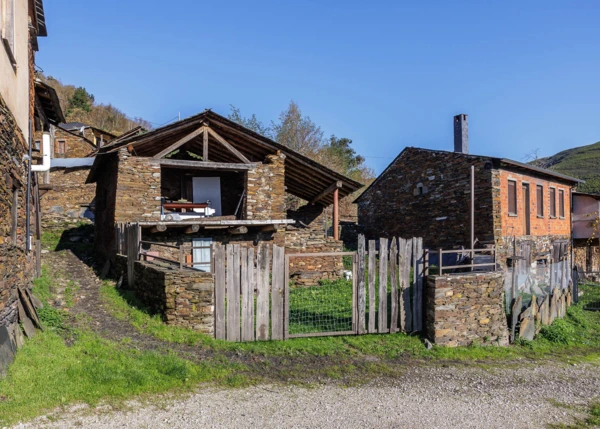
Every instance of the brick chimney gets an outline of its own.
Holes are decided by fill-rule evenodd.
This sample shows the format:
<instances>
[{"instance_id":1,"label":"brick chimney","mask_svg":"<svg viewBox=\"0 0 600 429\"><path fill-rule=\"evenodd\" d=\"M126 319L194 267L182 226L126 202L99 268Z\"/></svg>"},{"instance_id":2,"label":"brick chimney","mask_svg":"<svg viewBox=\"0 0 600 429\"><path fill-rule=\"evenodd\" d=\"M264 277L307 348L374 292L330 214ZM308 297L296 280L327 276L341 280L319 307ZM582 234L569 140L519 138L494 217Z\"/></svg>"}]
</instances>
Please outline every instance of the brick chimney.
<instances>
[{"instance_id":1,"label":"brick chimney","mask_svg":"<svg viewBox=\"0 0 600 429\"><path fill-rule=\"evenodd\" d=\"M468 137L468 114L460 114L455 116L454 117L454 151L460 153L469 154Z\"/></svg>"}]
</instances>

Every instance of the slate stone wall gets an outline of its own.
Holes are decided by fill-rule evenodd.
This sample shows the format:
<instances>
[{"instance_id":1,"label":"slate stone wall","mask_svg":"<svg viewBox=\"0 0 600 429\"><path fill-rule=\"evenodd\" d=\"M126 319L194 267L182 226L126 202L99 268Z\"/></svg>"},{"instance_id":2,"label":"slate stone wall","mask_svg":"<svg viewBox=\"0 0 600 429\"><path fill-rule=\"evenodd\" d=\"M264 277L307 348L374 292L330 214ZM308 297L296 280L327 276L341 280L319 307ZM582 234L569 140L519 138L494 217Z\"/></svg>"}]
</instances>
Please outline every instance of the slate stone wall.
<instances>
[{"instance_id":1,"label":"slate stone wall","mask_svg":"<svg viewBox=\"0 0 600 429\"><path fill-rule=\"evenodd\" d=\"M285 219L286 214L285 203L285 155L281 153L267 156L264 163L259 165L256 169L249 170L247 176L247 191L245 213L246 211L246 219L251 220Z\"/></svg>"},{"instance_id":2,"label":"slate stone wall","mask_svg":"<svg viewBox=\"0 0 600 429\"><path fill-rule=\"evenodd\" d=\"M504 306L504 272L497 272L457 274L438 276L428 276L425 309L425 333L434 344L453 347L480 344L508 345L508 329Z\"/></svg>"},{"instance_id":3,"label":"slate stone wall","mask_svg":"<svg viewBox=\"0 0 600 429\"><path fill-rule=\"evenodd\" d=\"M212 274L188 270L174 270L167 268L163 268L153 264L144 262L135 262L135 286L136 295L153 311L161 315L166 324L190 328L208 334L214 334L214 278Z\"/></svg>"},{"instance_id":4,"label":"slate stone wall","mask_svg":"<svg viewBox=\"0 0 600 429\"><path fill-rule=\"evenodd\" d=\"M489 158L448 152L433 151L415 148L406 148L403 152L358 200L359 225L363 227L368 238L391 237L423 237L425 247L450 249L459 246L470 247L470 166L475 165L475 236L481 241L494 241L494 227L492 189L492 172Z\"/></svg>"},{"instance_id":5,"label":"slate stone wall","mask_svg":"<svg viewBox=\"0 0 600 429\"><path fill-rule=\"evenodd\" d=\"M93 215L91 210L96 194L96 184L84 184L90 171L88 166L87 168L53 169L50 172L50 183L53 189L45 193L41 200L42 220L42 224L44 228L65 228L84 221L91 222Z\"/></svg>"},{"instance_id":6,"label":"slate stone wall","mask_svg":"<svg viewBox=\"0 0 600 429\"><path fill-rule=\"evenodd\" d=\"M118 174L115 213L115 222L159 221L161 208L161 171L159 161L152 158L131 156L125 148L120 148L119 153Z\"/></svg>"},{"instance_id":7,"label":"slate stone wall","mask_svg":"<svg viewBox=\"0 0 600 429\"><path fill-rule=\"evenodd\" d=\"M27 255L25 251L26 241L26 191L27 177L26 164L23 160L23 156L27 153L27 145L21 130L18 126L14 117L0 95L0 326L11 326L17 322L17 287L30 287L34 274L34 254ZM13 191L18 188L16 241L12 239L13 212ZM35 218L34 211L30 210L32 226Z\"/></svg>"},{"instance_id":8,"label":"slate stone wall","mask_svg":"<svg viewBox=\"0 0 600 429\"><path fill-rule=\"evenodd\" d=\"M302 206L297 211L288 211L287 217L298 222L294 225L287 225L285 233L285 245L286 253L320 253L339 252L343 251L343 242L327 236L325 231L327 230L325 208L320 204ZM296 257L290 258L290 278L296 284L308 286L317 284L321 280L334 280L340 278L343 274L343 262L342 257L330 256L320 257Z\"/></svg>"}]
</instances>

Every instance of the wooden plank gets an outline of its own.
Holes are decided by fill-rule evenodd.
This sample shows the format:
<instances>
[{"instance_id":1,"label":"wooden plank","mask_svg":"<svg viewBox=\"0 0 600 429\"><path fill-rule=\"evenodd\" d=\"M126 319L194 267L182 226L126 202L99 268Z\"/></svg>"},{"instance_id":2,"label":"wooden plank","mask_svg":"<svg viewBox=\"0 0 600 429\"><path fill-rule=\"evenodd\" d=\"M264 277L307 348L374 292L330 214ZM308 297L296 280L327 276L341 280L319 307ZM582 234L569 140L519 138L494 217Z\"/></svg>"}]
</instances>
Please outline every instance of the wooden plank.
<instances>
[{"instance_id":1,"label":"wooden plank","mask_svg":"<svg viewBox=\"0 0 600 429\"><path fill-rule=\"evenodd\" d=\"M272 286L272 291L271 295L272 301L272 311L271 315L272 331L272 339L277 340L283 339L284 319L284 309L283 305L284 297L283 297L285 285L284 284L284 263L285 265L284 248L274 245L273 246Z\"/></svg>"},{"instance_id":2,"label":"wooden plank","mask_svg":"<svg viewBox=\"0 0 600 429\"><path fill-rule=\"evenodd\" d=\"M397 239L392 237L391 242L389 264L389 271L391 287L391 306L390 333L394 333L398 331L398 254Z\"/></svg>"},{"instance_id":3,"label":"wooden plank","mask_svg":"<svg viewBox=\"0 0 600 429\"><path fill-rule=\"evenodd\" d=\"M376 292L375 288L376 276L376 247L375 240L369 240L368 245L368 277L369 299L369 308L368 333L376 333Z\"/></svg>"},{"instance_id":4,"label":"wooden plank","mask_svg":"<svg viewBox=\"0 0 600 429\"><path fill-rule=\"evenodd\" d=\"M254 322L254 293L255 287L254 264L254 248L242 248L242 324L242 341L254 341L255 337L254 336L255 329Z\"/></svg>"},{"instance_id":5,"label":"wooden plank","mask_svg":"<svg viewBox=\"0 0 600 429\"><path fill-rule=\"evenodd\" d=\"M194 138L205 132L204 127L200 127L194 131L189 134L185 136L157 154L152 158L157 159L162 158L167 155Z\"/></svg>"},{"instance_id":6,"label":"wooden plank","mask_svg":"<svg viewBox=\"0 0 600 429\"><path fill-rule=\"evenodd\" d=\"M236 244L234 245L227 245L227 282L226 286L227 294L227 324L226 328L228 341L240 341L240 311L239 307L240 297L240 246Z\"/></svg>"},{"instance_id":7,"label":"wooden plank","mask_svg":"<svg viewBox=\"0 0 600 429\"><path fill-rule=\"evenodd\" d=\"M358 238L357 268L357 294L358 316L358 334L366 334L366 293L365 286L366 265L365 260L366 256L365 247L365 235L360 234Z\"/></svg>"},{"instance_id":8,"label":"wooden plank","mask_svg":"<svg viewBox=\"0 0 600 429\"><path fill-rule=\"evenodd\" d=\"M421 331L423 323L423 303L422 299L423 295L423 259L422 238L413 238L413 261L414 259L413 280L414 287L413 296L413 331Z\"/></svg>"},{"instance_id":9,"label":"wooden plank","mask_svg":"<svg viewBox=\"0 0 600 429\"><path fill-rule=\"evenodd\" d=\"M290 280L289 269L289 256L285 254L284 263L284 309L283 316L284 320L283 335L284 339L288 339L289 335L289 284Z\"/></svg>"},{"instance_id":10,"label":"wooden plank","mask_svg":"<svg viewBox=\"0 0 600 429\"><path fill-rule=\"evenodd\" d=\"M403 329L404 332L413 332L413 319L411 301L411 289L410 278L411 264L412 248L413 244L411 239L405 239L404 244L403 261L402 259L403 267L402 292L401 294L402 298L402 306L403 316L401 320L404 324Z\"/></svg>"},{"instance_id":11,"label":"wooden plank","mask_svg":"<svg viewBox=\"0 0 600 429\"><path fill-rule=\"evenodd\" d=\"M388 326L387 313L388 283L388 238L380 238L379 265L379 295L378 318L378 333L385 333L389 332Z\"/></svg>"},{"instance_id":12,"label":"wooden plank","mask_svg":"<svg viewBox=\"0 0 600 429\"><path fill-rule=\"evenodd\" d=\"M228 142L212 129L210 127L206 127L211 136L213 136L216 140L233 154L240 159L243 163L248 164L251 162L240 152L235 148Z\"/></svg>"},{"instance_id":13,"label":"wooden plank","mask_svg":"<svg viewBox=\"0 0 600 429\"><path fill-rule=\"evenodd\" d=\"M225 324L225 293L226 289L225 258L225 247L221 244L216 244L215 251L215 321L215 338L220 339L226 339Z\"/></svg>"},{"instance_id":14,"label":"wooden plank","mask_svg":"<svg viewBox=\"0 0 600 429\"><path fill-rule=\"evenodd\" d=\"M257 340L265 341L269 339L269 306L270 302L269 261L270 254L268 245L262 245L258 247L257 262L257 300L256 323L256 336Z\"/></svg>"},{"instance_id":15,"label":"wooden plank","mask_svg":"<svg viewBox=\"0 0 600 429\"><path fill-rule=\"evenodd\" d=\"M202 127L203 133L203 155L202 160L206 162L210 161L209 160L209 155L208 151L209 147L208 146L209 142L208 137L207 127Z\"/></svg>"},{"instance_id":16,"label":"wooden plank","mask_svg":"<svg viewBox=\"0 0 600 429\"><path fill-rule=\"evenodd\" d=\"M355 334L359 333L358 332L358 322L357 289L358 282L357 281L357 254L354 254L352 258L352 319L352 329Z\"/></svg>"},{"instance_id":17,"label":"wooden plank","mask_svg":"<svg viewBox=\"0 0 600 429\"><path fill-rule=\"evenodd\" d=\"M341 181L336 181L325 189L312 199L310 200L309 205L312 205L321 200L333 192L337 189L342 188L343 184Z\"/></svg>"},{"instance_id":18,"label":"wooden plank","mask_svg":"<svg viewBox=\"0 0 600 429\"><path fill-rule=\"evenodd\" d=\"M236 171L251 170L261 164L258 163L251 163L247 164L243 163L227 163L217 162L195 161L183 160L161 159L159 165L172 168L186 168L205 170L227 170Z\"/></svg>"}]
</instances>

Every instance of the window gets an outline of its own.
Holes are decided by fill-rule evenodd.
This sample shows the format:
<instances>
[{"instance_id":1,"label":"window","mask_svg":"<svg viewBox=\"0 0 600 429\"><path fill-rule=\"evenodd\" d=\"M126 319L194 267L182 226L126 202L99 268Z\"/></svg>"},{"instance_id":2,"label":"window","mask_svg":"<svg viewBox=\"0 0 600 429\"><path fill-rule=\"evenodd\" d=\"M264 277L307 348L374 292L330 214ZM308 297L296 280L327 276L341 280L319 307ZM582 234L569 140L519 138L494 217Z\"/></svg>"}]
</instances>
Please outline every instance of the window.
<instances>
[{"instance_id":1,"label":"window","mask_svg":"<svg viewBox=\"0 0 600 429\"><path fill-rule=\"evenodd\" d=\"M544 215L544 205L543 190L543 186L541 185L537 185L536 188L536 196L537 216L539 217L543 217Z\"/></svg>"},{"instance_id":2,"label":"window","mask_svg":"<svg viewBox=\"0 0 600 429\"><path fill-rule=\"evenodd\" d=\"M565 217L565 207L564 194L564 190L560 189L559 192L559 217L564 219Z\"/></svg>"},{"instance_id":3,"label":"window","mask_svg":"<svg viewBox=\"0 0 600 429\"><path fill-rule=\"evenodd\" d=\"M517 216L517 192L516 181L510 180L508 182L508 211L509 215Z\"/></svg>"},{"instance_id":4,"label":"window","mask_svg":"<svg viewBox=\"0 0 600 429\"><path fill-rule=\"evenodd\" d=\"M551 218L555 218L556 216L556 189L554 188L550 188L549 191L549 196L550 202L549 200L550 206L550 213L549 213Z\"/></svg>"},{"instance_id":5,"label":"window","mask_svg":"<svg viewBox=\"0 0 600 429\"><path fill-rule=\"evenodd\" d=\"M55 154L65 154L66 152L66 140L61 140L56 140L55 143L55 151L54 149Z\"/></svg>"},{"instance_id":6,"label":"window","mask_svg":"<svg viewBox=\"0 0 600 429\"><path fill-rule=\"evenodd\" d=\"M16 66L15 47L15 0L0 0L0 20L1 38L13 66Z\"/></svg>"},{"instance_id":7,"label":"window","mask_svg":"<svg viewBox=\"0 0 600 429\"><path fill-rule=\"evenodd\" d=\"M10 179L8 184L12 189L11 219L11 242L16 246L17 238L18 223L19 205L19 188L20 183L14 176L10 175Z\"/></svg>"},{"instance_id":8,"label":"window","mask_svg":"<svg viewBox=\"0 0 600 429\"><path fill-rule=\"evenodd\" d=\"M33 150L39 152L40 152L41 148L41 141L39 140L35 140Z\"/></svg>"}]
</instances>

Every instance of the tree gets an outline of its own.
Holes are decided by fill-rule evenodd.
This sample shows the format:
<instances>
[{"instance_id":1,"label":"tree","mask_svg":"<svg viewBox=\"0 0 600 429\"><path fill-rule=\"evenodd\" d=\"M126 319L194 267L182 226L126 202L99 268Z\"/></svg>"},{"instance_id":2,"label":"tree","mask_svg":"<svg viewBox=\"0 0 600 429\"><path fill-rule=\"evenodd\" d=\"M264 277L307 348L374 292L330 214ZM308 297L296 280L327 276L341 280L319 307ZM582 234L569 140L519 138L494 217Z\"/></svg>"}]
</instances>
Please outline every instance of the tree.
<instances>
[{"instance_id":1,"label":"tree","mask_svg":"<svg viewBox=\"0 0 600 429\"><path fill-rule=\"evenodd\" d=\"M90 112L92 108L94 101L94 97L92 94L88 93L86 89L82 87L77 87L69 100L69 106L67 110L70 111L77 109L79 109L85 112Z\"/></svg>"},{"instance_id":2,"label":"tree","mask_svg":"<svg viewBox=\"0 0 600 429\"><path fill-rule=\"evenodd\" d=\"M323 133L320 127L315 124L308 116L303 116L296 102L291 101L287 109L280 114L278 123L272 122L271 128L272 130L272 138L278 142L302 154L314 157L323 144Z\"/></svg>"},{"instance_id":3,"label":"tree","mask_svg":"<svg viewBox=\"0 0 600 429\"><path fill-rule=\"evenodd\" d=\"M230 105L230 112L227 117L232 121L237 123L255 132L264 136L270 137L270 128L259 121L255 114L248 118L243 117L239 109L232 105Z\"/></svg>"}]
</instances>

